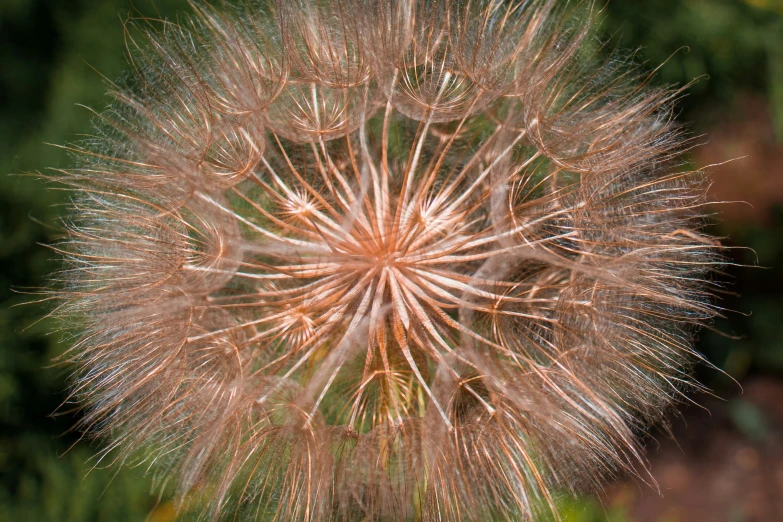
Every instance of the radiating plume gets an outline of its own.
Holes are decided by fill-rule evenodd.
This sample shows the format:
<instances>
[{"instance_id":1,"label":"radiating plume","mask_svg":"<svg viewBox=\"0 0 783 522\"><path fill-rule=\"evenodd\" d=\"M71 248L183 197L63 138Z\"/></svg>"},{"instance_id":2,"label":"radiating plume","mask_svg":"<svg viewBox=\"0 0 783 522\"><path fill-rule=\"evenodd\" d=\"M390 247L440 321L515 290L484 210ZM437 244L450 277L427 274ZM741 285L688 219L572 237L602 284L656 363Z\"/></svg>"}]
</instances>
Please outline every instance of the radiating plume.
<instances>
[{"instance_id":1,"label":"radiating plume","mask_svg":"<svg viewBox=\"0 0 783 522\"><path fill-rule=\"evenodd\" d=\"M637 439L689 386L693 331L715 313L708 301L718 246L701 232L705 186L699 172L683 172L677 160L686 143L671 119L678 92L652 88L636 66L614 58L599 61L592 53L589 6L553 0L279 0L272 8L260 3L195 5L191 18L128 38L134 76L112 90L114 102L97 116L95 137L71 147L79 164L56 178L73 189L67 239L57 246L67 264L57 279L58 312L76 340L68 356L75 370L72 400L86 409L82 428L104 439L107 460L145 460L176 479L183 497L194 491L208 496L214 518L261 520L530 520L552 509L558 494L589 488L644 461Z\"/></svg>"}]
</instances>

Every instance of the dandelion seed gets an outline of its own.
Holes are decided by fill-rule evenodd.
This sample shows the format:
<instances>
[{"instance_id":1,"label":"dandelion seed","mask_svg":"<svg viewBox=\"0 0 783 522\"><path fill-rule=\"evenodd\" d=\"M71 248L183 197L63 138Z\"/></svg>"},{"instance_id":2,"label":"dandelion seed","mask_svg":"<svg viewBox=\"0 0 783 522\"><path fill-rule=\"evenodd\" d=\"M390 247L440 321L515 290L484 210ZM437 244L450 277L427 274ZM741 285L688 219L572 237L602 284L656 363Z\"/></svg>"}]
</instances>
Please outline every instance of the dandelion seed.
<instances>
[{"instance_id":1,"label":"dandelion seed","mask_svg":"<svg viewBox=\"0 0 783 522\"><path fill-rule=\"evenodd\" d=\"M128 37L136 79L112 92L117 101L99 115L96 138L73 149L81 164L58 177L74 194L58 290L64 324L75 331L73 400L86 408L82 427L111 441L104 454L116 461L144 458L177 478L182 493L209 491L213 517L258 520L529 520L554 508L556 494L596 486L615 473L630 471L644 458L636 438L688 389L693 331L716 312L708 301L718 246L700 232L704 187L699 173L676 169L685 141L671 118L678 91L654 90L631 64L589 61L589 9L551 0L483 1L282 0L269 9L255 3L216 7L198 4L187 23L147 32L145 44Z\"/></svg>"}]
</instances>

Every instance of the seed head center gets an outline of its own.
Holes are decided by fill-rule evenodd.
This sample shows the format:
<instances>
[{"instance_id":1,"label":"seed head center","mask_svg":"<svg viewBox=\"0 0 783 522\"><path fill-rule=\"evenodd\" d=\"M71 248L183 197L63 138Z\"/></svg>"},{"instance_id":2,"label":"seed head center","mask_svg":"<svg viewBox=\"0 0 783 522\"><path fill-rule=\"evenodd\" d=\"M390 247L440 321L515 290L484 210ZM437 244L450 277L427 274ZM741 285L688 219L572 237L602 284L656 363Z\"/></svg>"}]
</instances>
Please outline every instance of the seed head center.
<instances>
[{"instance_id":1,"label":"seed head center","mask_svg":"<svg viewBox=\"0 0 783 522\"><path fill-rule=\"evenodd\" d=\"M398 259L398 256L396 252L381 252L376 257L376 265L380 268L392 268L395 266Z\"/></svg>"}]
</instances>

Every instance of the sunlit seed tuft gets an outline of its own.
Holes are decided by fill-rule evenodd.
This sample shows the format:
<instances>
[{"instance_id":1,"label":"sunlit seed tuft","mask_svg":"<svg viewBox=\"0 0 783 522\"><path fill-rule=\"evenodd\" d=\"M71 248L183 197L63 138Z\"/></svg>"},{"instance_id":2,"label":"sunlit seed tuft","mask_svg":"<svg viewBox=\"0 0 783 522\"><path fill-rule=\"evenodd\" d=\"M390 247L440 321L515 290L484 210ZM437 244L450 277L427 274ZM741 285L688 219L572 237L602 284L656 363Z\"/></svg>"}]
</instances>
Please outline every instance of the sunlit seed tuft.
<instances>
[{"instance_id":1,"label":"sunlit seed tuft","mask_svg":"<svg viewBox=\"0 0 783 522\"><path fill-rule=\"evenodd\" d=\"M691 387L692 334L712 316L710 272L718 262L718 246L701 232L705 188L700 173L681 171L678 160L687 143L673 121L672 106L681 92L653 88L635 65L619 59L598 59L591 50L589 6L551 0L500 1L279 0L271 9L260 2L194 6L195 14L181 24L128 33L135 79L111 89L115 102L97 117L95 137L71 148L80 163L57 178L74 190L67 239L55 247L66 259L55 290L64 327L74 332L72 400L86 409L81 427L108 441L104 456L117 462L139 459L176 478L182 496L205 493L215 518L259 520L531 520L553 509L558 494L589 488L644 461L637 438Z\"/></svg>"}]
</instances>

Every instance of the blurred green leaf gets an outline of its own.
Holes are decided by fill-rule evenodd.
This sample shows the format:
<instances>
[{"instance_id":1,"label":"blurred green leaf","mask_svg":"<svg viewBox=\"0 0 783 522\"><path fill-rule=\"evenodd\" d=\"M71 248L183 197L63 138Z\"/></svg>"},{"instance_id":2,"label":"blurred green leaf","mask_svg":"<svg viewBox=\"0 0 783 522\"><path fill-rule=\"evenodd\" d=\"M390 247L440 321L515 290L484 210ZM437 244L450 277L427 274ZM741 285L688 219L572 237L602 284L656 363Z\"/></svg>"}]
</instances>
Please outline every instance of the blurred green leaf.
<instances>
[{"instance_id":1,"label":"blurred green leaf","mask_svg":"<svg viewBox=\"0 0 783 522\"><path fill-rule=\"evenodd\" d=\"M736 427L749 439L756 442L762 441L769 434L769 427L763 413L758 407L751 403L740 399L734 399L729 404L729 412L732 420Z\"/></svg>"}]
</instances>

